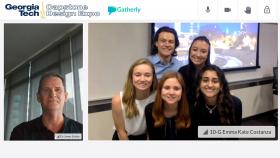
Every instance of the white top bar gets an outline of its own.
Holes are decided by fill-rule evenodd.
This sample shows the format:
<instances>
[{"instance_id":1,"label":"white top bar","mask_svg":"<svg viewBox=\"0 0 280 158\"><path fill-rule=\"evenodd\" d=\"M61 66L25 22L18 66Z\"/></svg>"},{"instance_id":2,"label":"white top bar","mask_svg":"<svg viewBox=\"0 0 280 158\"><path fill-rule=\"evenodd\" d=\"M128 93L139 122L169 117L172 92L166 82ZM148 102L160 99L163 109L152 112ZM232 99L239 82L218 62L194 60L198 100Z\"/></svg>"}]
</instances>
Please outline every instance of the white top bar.
<instances>
[{"instance_id":1,"label":"white top bar","mask_svg":"<svg viewBox=\"0 0 280 158\"><path fill-rule=\"evenodd\" d=\"M128 21L133 22L146 21L144 22L157 21L214 21L245 21L274 22L280 19L280 14L277 8L279 2L276 0L199 0L195 1L191 0L172 0L168 1L156 0L105 0L107 1L93 0L89 1L85 0L63 0L59 1L51 0L23 0L19 1L9 0L3 0L0 2L1 12L0 16L1 20L39 20L37 21L46 20L74 20L94 22L126 22Z\"/></svg>"}]
</instances>

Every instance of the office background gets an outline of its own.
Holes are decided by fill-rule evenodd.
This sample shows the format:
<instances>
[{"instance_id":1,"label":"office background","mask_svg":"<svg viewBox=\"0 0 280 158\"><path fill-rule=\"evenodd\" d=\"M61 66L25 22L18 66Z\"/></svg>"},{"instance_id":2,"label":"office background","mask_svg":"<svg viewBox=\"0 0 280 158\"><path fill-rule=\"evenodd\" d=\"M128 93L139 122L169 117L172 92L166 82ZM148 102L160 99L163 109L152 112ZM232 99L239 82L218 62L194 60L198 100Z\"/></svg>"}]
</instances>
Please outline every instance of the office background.
<instances>
[{"instance_id":1,"label":"office background","mask_svg":"<svg viewBox=\"0 0 280 158\"><path fill-rule=\"evenodd\" d=\"M61 74L65 78L66 84L66 89L68 93L68 101L64 108L64 113L69 117L82 123L82 111L81 100L82 92L80 88L80 84L82 76L83 66L83 35L82 24L4 24L4 59L5 67L4 71L5 75L4 118L4 139L8 141L11 131L15 126L23 122L31 120L41 115L42 111L41 106L37 101L36 93L41 75L47 72L52 72Z\"/></svg>"},{"instance_id":2,"label":"office background","mask_svg":"<svg viewBox=\"0 0 280 158\"><path fill-rule=\"evenodd\" d=\"M151 36L151 23L97 23L95 24L89 24L88 30L89 34L88 71L89 88L88 90L89 106L88 127L89 131L88 136L90 140L107 140L111 139L113 131L113 122L110 107L111 97L122 89L124 84L128 69L132 62L139 58L148 56L150 54ZM233 85L247 83L247 86L240 86L231 91L232 93L240 98L243 103L243 112L242 117L246 118L270 111L278 108L277 101L277 97L273 97L272 90L273 67L277 67L278 52L278 42L277 38L278 32L278 27L277 23L260 23L259 42L259 56L260 68L256 69L230 72L226 72L226 76L229 82ZM254 82L252 87L250 82ZM102 108L103 105L108 107Z\"/></svg>"}]
</instances>

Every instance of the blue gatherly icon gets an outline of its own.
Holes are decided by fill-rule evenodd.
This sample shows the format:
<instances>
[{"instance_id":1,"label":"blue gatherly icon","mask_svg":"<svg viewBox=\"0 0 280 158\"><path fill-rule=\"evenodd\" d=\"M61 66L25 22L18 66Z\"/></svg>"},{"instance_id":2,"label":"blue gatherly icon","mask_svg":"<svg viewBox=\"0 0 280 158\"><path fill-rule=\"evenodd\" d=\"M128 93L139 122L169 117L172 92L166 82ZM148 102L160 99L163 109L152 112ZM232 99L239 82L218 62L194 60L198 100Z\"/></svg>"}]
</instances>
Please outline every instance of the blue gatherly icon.
<instances>
[{"instance_id":1,"label":"blue gatherly icon","mask_svg":"<svg viewBox=\"0 0 280 158\"><path fill-rule=\"evenodd\" d=\"M116 7L112 6L108 6L108 11L109 15L114 12L116 12Z\"/></svg>"}]
</instances>

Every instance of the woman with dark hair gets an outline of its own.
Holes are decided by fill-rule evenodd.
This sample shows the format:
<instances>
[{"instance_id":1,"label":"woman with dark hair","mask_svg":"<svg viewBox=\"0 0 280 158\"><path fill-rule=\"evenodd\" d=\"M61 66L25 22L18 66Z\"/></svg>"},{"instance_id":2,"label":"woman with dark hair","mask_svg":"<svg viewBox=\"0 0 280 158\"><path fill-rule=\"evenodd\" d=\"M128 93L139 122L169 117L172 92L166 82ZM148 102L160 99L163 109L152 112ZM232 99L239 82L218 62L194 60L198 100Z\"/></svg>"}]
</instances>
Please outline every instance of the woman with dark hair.
<instances>
[{"instance_id":1,"label":"woman with dark hair","mask_svg":"<svg viewBox=\"0 0 280 158\"><path fill-rule=\"evenodd\" d=\"M210 52L211 46L210 42L207 37L203 36L197 36L193 41L189 49L189 64L184 66L180 68L178 72L183 76L185 82L186 88L186 96L188 99L190 106L191 113L193 113L193 106L196 100L196 93L197 77L200 70L205 66L210 65Z\"/></svg>"},{"instance_id":2,"label":"woman with dark hair","mask_svg":"<svg viewBox=\"0 0 280 158\"><path fill-rule=\"evenodd\" d=\"M229 91L228 83L222 70L218 66L212 65L203 67L198 76L197 99L195 106L195 116L194 118L198 126L203 125L240 125L242 118L242 103L240 99L230 94L230 89Z\"/></svg>"},{"instance_id":3,"label":"woman with dark hair","mask_svg":"<svg viewBox=\"0 0 280 158\"><path fill-rule=\"evenodd\" d=\"M151 56L147 57L153 64L155 68L157 79L160 79L162 75L166 72L174 71L178 71L179 69L182 65L183 64L174 57L178 55L175 49L179 46L179 41L177 33L175 29L165 26L160 28L159 28L155 34L153 41Z\"/></svg>"},{"instance_id":4,"label":"woman with dark hair","mask_svg":"<svg viewBox=\"0 0 280 158\"><path fill-rule=\"evenodd\" d=\"M170 72L163 75L159 82L159 85L157 91L155 102L148 105L145 109L145 113L148 133L148 138L151 140L179 140L194 139L194 133L191 127L191 120L189 112L189 108L188 103L186 97L182 97L185 95L185 88L183 79L179 73L175 72Z\"/></svg>"},{"instance_id":5,"label":"woman with dark hair","mask_svg":"<svg viewBox=\"0 0 280 158\"><path fill-rule=\"evenodd\" d=\"M119 93L112 98L112 114L116 130L113 136L113 140L146 140L147 136L146 132L147 130L144 113L145 108L149 103L154 102L155 95L155 91L157 86L157 80L155 76L155 71L153 66L151 62L147 59L139 59L132 64L129 70L124 88L124 90Z\"/></svg>"}]
</instances>

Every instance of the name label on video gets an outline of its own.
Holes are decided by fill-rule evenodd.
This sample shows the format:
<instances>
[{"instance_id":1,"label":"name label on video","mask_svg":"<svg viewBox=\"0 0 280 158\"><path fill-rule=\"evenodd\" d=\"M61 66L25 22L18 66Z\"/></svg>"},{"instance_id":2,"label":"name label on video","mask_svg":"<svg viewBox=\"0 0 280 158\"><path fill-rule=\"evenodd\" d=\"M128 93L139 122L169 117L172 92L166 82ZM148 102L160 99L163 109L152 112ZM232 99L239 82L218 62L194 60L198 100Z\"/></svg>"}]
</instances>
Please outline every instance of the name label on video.
<instances>
[{"instance_id":1,"label":"name label on video","mask_svg":"<svg viewBox=\"0 0 280 158\"><path fill-rule=\"evenodd\" d=\"M82 134L80 133L55 133L55 140L81 140L82 138Z\"/></svg>"},{"instance_id":2,"label":"name label on video","mask_svg":"<svg viewBox=\"0 0 280 158\"><path fill-rule=\"evenodd\" d=\"M198 129L198 137L201 138L275 138L275 126L199 126Z\"/></svg>"}]
</instances>

